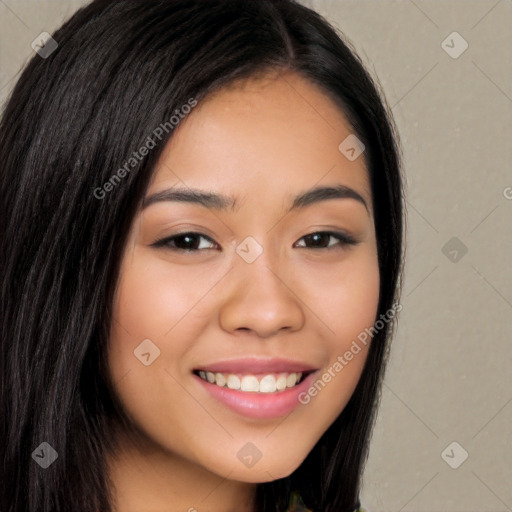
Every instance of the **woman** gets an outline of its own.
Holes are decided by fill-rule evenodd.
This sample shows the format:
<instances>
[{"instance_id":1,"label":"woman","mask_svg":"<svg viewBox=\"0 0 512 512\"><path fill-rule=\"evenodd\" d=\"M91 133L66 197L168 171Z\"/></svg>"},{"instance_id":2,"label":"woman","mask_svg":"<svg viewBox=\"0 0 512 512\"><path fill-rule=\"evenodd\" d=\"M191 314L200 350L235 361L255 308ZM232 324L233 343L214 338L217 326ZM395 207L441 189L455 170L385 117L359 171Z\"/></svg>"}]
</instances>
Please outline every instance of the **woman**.
<instances>
[{"instance_id":1,"label":"woman","mask_svg":"<svg viewBox=\"0 0 512 512\"><path fill-rule=\"evenodd\" d=\"M360 480L375 414L400 287L403 217L399 153L392 123L375 86L358 59L323 18L292 0L228 1L171 0L97 0L79 11L52 36L58 45L50 55L35 55L18 81L5 109L0 133L2 272L1 429L1 509L10 512L72 510L76 512L133 511L352 511L359 507Z\"/></svg>"}]
</instances>

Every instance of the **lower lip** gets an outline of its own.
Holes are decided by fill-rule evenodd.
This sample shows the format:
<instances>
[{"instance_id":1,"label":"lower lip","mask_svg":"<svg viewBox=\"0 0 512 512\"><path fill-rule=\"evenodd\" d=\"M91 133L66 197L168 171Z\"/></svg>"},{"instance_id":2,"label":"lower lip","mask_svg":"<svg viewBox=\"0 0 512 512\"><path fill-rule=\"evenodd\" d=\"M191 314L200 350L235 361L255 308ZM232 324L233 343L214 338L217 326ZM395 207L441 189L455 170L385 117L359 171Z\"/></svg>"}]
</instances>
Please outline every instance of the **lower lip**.
<instances>
[{"instance_id":1,"label":"lower lip","mask_svg":"<svg viewBox=\"0 0 512 512\"><path fill-rule=\"evenodd\" d=\"M299 401L299 394L306 391L310 386L316 372L312 372L300 384L282 391L270 393L248 392L244 392L223 387L218 386L202 379L198 375L193 375L205 389L216 399L232 410L246 417L260 419L268 419L277 418L288 415L301 404Z\"/></svg>"}]
</instances>

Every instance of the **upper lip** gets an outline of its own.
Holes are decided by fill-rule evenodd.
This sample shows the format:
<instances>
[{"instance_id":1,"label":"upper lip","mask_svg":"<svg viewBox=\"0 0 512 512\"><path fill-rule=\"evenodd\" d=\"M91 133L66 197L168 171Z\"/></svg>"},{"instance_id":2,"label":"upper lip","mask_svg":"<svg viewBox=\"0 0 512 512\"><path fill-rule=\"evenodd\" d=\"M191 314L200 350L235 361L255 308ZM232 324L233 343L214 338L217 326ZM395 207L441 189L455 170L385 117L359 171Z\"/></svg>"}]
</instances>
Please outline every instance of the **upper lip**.
<instances>
[{"instance_id":1,"label":"upper lip","mask_svg":"<svg viewBox=\"0 0 512 512\"><path fill-rule=\"evenodd\" d=\"M229 373L233 374L240 373L280 373L303 372L314 371L316 368L307 363L294 360L275 358L271 359L251 358L245 358L241 359L220 361L203 365L194 370L210 371L214 373Z\"/></svg>"}]
</instances>

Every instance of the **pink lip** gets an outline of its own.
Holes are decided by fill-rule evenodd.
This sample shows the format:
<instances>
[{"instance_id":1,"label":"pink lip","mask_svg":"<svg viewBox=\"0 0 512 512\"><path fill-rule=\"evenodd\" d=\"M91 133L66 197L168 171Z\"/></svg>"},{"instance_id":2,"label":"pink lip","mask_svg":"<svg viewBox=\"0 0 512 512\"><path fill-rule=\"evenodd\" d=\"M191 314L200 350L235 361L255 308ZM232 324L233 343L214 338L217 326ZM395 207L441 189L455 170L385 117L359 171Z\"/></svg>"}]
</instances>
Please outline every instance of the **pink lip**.
<instances>
[{"instance_id":1,"label":"pink lip","mask_svg":"<svg viewBox=\"0 0 512 512\"><path fill-rule=\"evenodd\" d=\"M245 392L230 389L226 387L221 387L203 380L199 376L193 375L200 385L217 400L232 410L246 417L260 419L266 419L277 418L288 415L302 403L299 400L299 395L307 390L310 386L315 376L316 372L310 374L298 385L283 391L273 393Z\"/></svg>"},{"instance_id":2,"label":"pink lip","mask_svg":"<svg viewBox=\"0 0 512 512\"><path fill-rule=\"evenodd\" d=\"M241 359L222 361L210 364L209 363L195 369L197 370L210 371L214 373L218 372L222 373L243 374L278 373L283 372L291 373L292 372L307 372L317 369L306 363L285 359L277 359L245 358Z\"/></svg>"}]
</instances>

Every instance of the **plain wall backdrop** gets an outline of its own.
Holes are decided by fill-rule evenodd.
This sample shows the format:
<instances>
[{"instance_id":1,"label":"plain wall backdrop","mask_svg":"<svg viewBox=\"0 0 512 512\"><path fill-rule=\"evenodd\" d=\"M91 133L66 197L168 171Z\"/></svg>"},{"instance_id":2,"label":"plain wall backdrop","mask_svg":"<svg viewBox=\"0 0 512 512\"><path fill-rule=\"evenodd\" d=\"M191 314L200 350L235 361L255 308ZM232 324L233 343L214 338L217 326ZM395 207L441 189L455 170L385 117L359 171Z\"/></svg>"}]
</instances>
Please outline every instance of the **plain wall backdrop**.
<instances>
[{"instance_id":1,"label":"plain wall backdrop","mask_svg":"<svg viewBox=\"0 0 512 512\"><path fill-rule=\"evenodd\" d=\"M352 42L373 75L378 77L396 121L402 139L407 187L407 260L400 320L383 389L382 402L365 474L362 501L371 512L501 512L512 510L512 269L512 1L383 0L302 0L321 13ZM23 66L33 54L31 43L42 32L51 33L86 0L0 0L0 104L4 103Z\"/></svg>"}]
</instances>

